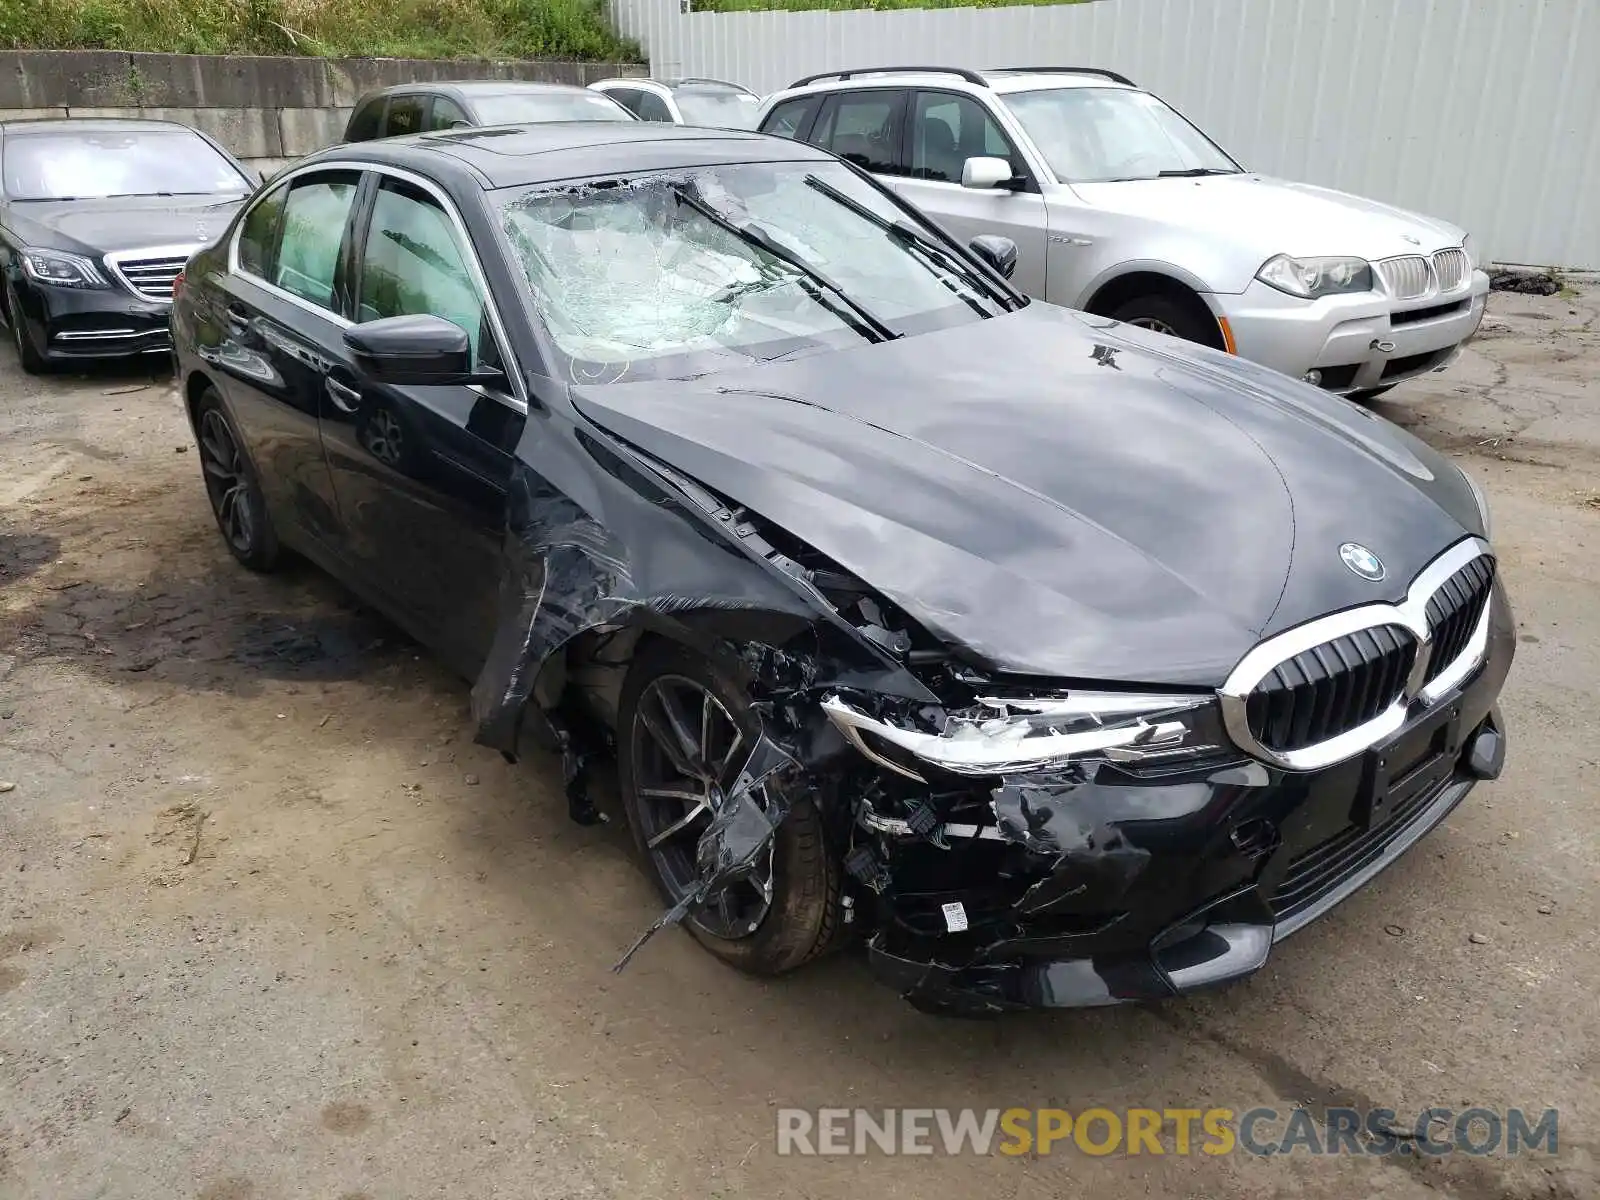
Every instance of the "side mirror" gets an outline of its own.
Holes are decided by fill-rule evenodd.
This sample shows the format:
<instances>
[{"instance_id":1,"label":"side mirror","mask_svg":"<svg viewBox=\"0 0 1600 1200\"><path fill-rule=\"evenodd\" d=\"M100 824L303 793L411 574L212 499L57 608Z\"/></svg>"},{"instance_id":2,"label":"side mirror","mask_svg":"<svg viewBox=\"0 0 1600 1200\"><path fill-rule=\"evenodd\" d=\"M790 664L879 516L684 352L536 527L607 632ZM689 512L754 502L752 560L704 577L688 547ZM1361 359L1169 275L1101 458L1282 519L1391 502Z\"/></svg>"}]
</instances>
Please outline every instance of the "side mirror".
<instances>
[{"instance_id":1,"label":"side mirror","mask_svg":"<svg viewBox=\"0 0 1600 1200\"><path fill-rule=\"evenodd\" d=\"M963 165L961 182L963 187L973 189L992 189L1000 187L1014 178L1014 173L1009 162L1003 158L983 156L967 158Z\"/></svg>"},{"instance_id":2,"label":"side mirror","mask_svg":"<svg viewBox=\"0 0 1600 1200\"><path fill-rule=\"evenodd\" d=\"M384 318L347 328L343 335L345 343L354 353L361 370L374 381L403 386L444 385L473 381L471 343L468 333L456 324L435 315L425 314Z\"/></svg>"},{"instance_id":3,"label":"side mirror","mask_svg":"<svg viewBox=\"0 0 1600 1200\"><path fill-rule=\"evenodd\" d=\"M1003 277L1009 279L1014 273L1017 263L1017 246L1013 240L1002 235L978 235L970 241L969 248L977 257Z\"/></svg>"}]
</instances>

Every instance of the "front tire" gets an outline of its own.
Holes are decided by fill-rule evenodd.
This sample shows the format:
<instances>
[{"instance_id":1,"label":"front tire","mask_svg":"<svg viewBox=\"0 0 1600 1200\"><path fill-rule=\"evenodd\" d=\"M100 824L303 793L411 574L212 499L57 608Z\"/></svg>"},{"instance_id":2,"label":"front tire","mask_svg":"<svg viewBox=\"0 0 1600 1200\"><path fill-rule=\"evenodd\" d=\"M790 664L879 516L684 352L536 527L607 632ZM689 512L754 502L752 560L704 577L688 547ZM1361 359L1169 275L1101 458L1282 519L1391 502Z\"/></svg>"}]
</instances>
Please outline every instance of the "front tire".
<instances>
[{"instance_id":1,"label":"front tire","mask_svg":"<svg viewBox=\"0 0 1600 1200\"><path fill-rule=\"evenodd\" d=\"M754 742L760 725L741 687L695 653L668 641L649 642L631 667L621 697L617 727L620 793L639 854L667 904L676 904L696 882L693 851ZM840 925L841 868L828 848L821 815L810 796L789 796L790 812L773 837L770 858L750 877L716 894L685 922L697 942L720 959L752 975L771 976L791 971L823 953L835 941Z\"/></svg>"},{"instance_id":2,"label":"front tire","mask_svg":"<svg viewBox=\"0 0 1600 1200\"><path fill-rule=\"evenodd\" d=\"M1150 293L1125 302L1109 315L1115 320L1223 350L1221 335L1215 318L1200 300L1186 302L1168 295Z\"/></svg>"},{"instance_id":3,"label":"front tire","mask_svg":"<svg viewBox=\"0 0 1600 1200\"><path fill-rule=\"evenodd\" d=\"M263 573L275 570L281 559L280 545L270 520L255 472L243 449L243 443L214 389L207 387L195 410L195 426L204 481L218 527L230 552L244 567Z\"/></svg>"},{"instance_id":4,"label":"front tire","mask_svg":"<svg viewBox=\"0 0 1600 1200\"><path fill-rule=\"evenodd\" d=\"M34 344L21 309L20 301L13 284L8 281L6 285L6 313L19 363L24 372L34 375L45 374L49 369L49 364Z\"/></svg>"}]
</instances>

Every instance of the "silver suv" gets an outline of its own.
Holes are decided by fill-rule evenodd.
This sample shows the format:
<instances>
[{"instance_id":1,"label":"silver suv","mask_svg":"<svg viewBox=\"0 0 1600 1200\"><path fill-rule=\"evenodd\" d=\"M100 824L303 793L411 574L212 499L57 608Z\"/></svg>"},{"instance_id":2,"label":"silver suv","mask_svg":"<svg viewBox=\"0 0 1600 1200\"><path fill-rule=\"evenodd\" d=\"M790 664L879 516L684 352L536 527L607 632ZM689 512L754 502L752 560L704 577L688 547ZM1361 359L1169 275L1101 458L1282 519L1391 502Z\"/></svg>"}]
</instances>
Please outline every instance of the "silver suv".
<instances>
[{"instance_id":1,"label":"silver suv","mask_svg":"<svg viewBox=\"0 0 1600 1200\"><path fill-rule=\"evenodd\" d=\"M1335 392L1368 397L1451 361L1481 323L1489 284L1465 231L1440 221L1337 191L1251 174L1171 107L1119 74L1090 68L1003 68L981 72L956 68L907 67L834 72L806 77L766 100L758 129L811 142L865 169L966 241L979 233L1003 234L1017 242L1016 284L1030 295L1225 349Z\"/></svg>"}]
</instances>

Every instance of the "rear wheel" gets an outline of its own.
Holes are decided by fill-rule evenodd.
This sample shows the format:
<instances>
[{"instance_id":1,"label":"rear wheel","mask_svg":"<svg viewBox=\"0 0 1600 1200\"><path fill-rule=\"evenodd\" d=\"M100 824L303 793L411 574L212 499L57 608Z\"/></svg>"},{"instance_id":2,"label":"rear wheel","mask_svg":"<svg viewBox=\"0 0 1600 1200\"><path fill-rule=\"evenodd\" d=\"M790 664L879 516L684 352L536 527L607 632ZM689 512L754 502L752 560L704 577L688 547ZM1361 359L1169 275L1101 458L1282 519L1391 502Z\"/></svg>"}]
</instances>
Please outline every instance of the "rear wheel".
<instances>
[{"instance_id":1,"label":"rear wheel","mask_svg":"<svg viewBox=\"0 0 1600 1200\"><path fill-rule=\"evenodd\" d=\"M199 456L206 488L220 532L233 556L248 569L264 572L274 570L280 559L280 547L252 467L243 450L242 442L214 390L208 388L199 401L195 415Z\"/></svg>"},{"instance_id":2,"label":"rear wheel","mask_svg":"<svg viewBox=\"0 0 1600 1200\"><path fill-rule=\"evenodd\" d=\"M699 839L724 801L760 730L743 690L692 651L666 641L648 645L632 666L622 695L618 719L619 773L622 799L638 850L667 903L676 904L696 885L695 853ZM821 816L810 797L796 796L764 859L749 877L713 894L686 923L693 936L716 957L755 975L777 975L793 969L822 953L836 937L840 904L840 867L828 851Z\"/></svg>"},{"instance_id":3,"label":"rear wheel","mask_svg":"<svg viewBox=\"0 0 1600 1200\"><path fill-rule=\"evenodd\" d=\"M29 374L42 374L48 370L49 364L35 346L26 326L21 307L14 285L8 282L6 286L6 314L11 331L13 343L22 369Z\"/></svg>"},{"instance_id":4,"label":"rear wheel","mask_svg":"<svg viewBox=\"0 0 1600 1200\"><path fill-rule=\"evenodd\" d=\"M1216 348L1223 348L1216 320L1200 301L1185 302L1168 295L1149 293L1125 302L1109 315L1115 320Z\"/></svg>"}]
</instances>

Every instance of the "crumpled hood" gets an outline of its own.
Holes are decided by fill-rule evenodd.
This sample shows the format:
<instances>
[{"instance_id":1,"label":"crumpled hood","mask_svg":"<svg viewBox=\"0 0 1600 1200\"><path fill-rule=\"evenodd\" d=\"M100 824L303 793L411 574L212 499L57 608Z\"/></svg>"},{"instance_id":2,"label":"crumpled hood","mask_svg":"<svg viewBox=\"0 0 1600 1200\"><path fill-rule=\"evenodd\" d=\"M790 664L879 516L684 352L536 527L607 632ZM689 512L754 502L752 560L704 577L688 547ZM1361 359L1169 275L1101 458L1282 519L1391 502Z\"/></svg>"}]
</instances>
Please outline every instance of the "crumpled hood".
<instances>
[{"instance_id":1,"label":"crumpled hood","mask_svg":"<svg viewBox=\"0 0 1600 1200\"><path fill-rule=\"evenodd\" d=\"M230 199L217 196L131 197L91 200L12 203L9 219L19 237L33 245L95 256L122 250L171 246L199 246L215 242L246 198L243 194Z\"/></svg>"},{"instance_id":2,"label":"crumpled hood","mask_svg":"<svg viewBox=\"0 0 1600 1200\"><path fill-rule=\"evenodd\" d=\"M1461 245L1465 232L1452 224L1333 189L1250 174L1073 185L1073 189L1087 204L1156 221L1178 224L1195 233L1219 237L1236 244L1247 242L1262 261L1278 252L1299 256L1355 256L1374 261L1406 254L1430 254L1445 247Z\"/></svg>"},{"instance_id":3,"label":"crumpled hood","mask_svg":"<svg viewBox=\"0 0 1600 1200\"><path fill-rule=\"evenodd\" d=\"M1068 310L1037 303L1018 313L934 333L687 380L575 388L572 399L583 416L793 534L864 579L938 637L992 670L1051 677L1214 686L1261 636L1343 606L1402 597L1409 578L1442 550L1477 528L1475 501L1458 470L1412 437L1350 404L1248 363ZM1338 547L1349 540L1372 548L1387 565L1386 581L1370 584L1343 565Z\"/></svg>"}]
</instances>

